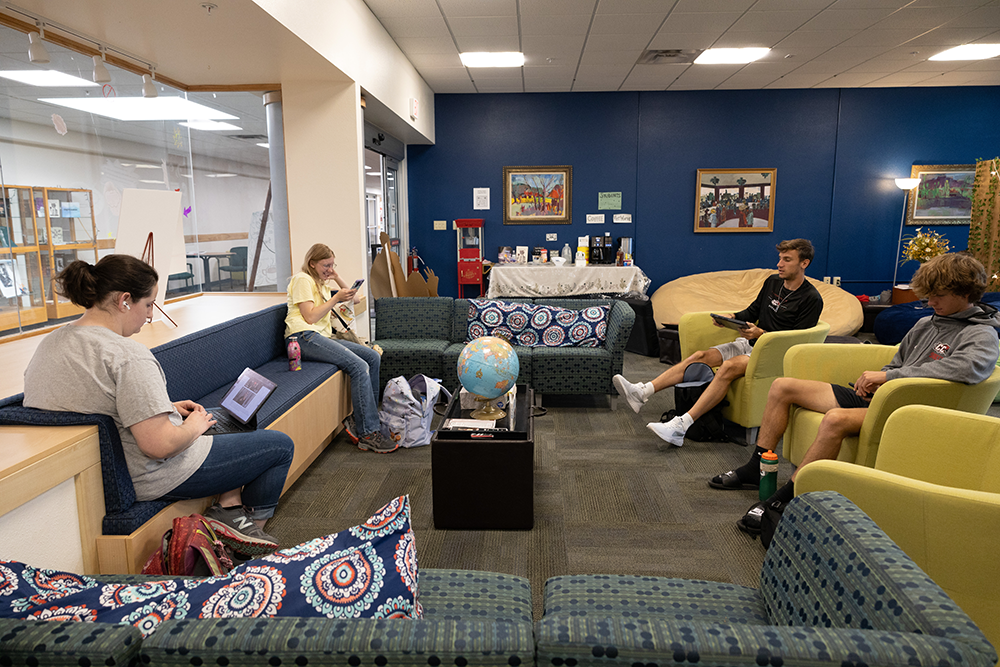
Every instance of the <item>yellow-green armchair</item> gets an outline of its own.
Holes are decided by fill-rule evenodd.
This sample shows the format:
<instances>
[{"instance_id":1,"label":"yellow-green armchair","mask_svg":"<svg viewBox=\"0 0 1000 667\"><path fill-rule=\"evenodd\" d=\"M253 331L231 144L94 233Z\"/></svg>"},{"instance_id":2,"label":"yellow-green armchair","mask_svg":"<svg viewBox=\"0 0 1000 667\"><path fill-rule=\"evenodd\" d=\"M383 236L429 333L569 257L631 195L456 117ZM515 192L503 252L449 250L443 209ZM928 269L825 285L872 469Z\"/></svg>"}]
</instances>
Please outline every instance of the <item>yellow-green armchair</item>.
<instances>
[{"instance_id":1,"label":"yellow-green armchair","mask_svg":"<svg viewBox=\"0 0 1000 667\"><path fill-rule=\"evenodd\" d=\"M751 445L755 442L766 402L768 392L773 381L782 375L784 354L792 347L804 343L822 343L831 327L827 323L820 321L817 325L808 329L765 333L755 344L744 376L731 384L726 397L729 403L723 410L723 417L747 429L747 440ZM734 330L716 327L707 312L686 313L681 317L678 328L683 360L697 351L734 340L737 334Z\"/></svg>"},{"instance_id":2,"label":"yellow-green armchair","mask_svg":"<svg viewBox=\"0 0 1000 667\"><path fill-rule=\"evenodd\" d=\"M990 377L978 384L972 385L931 378L902 378L888 381L876 391L859 434L844 439L838 459L869 467L874 467L881 437L888 416L902 406L914 404L930 405L979 414L986 412L1000 388L1000 369L995 369ZM896 346L846 344L800 345L789 351L784 360L784 375L795 378L819 380L846 386L857 379L864 370L878 370L891 361L896 351ZM823 414L794 405L790 411L788 426L784 434L782 455L797 466L816 437Z\"/></svg>"},{"instance_id":3,"label":"yellow-green armchair","mask_svg":"<svg viewBox=\"0 0 1000 667\"><path fill-rule=\"evenodd\" d=\"M875 521L980 627L994 645L1000 645L1000 559L997 555L997 541L1000 534L1000 419L934 407L912 405L899 408L887 419L873 469L841 461L816 461L800 469L795 485L796 495L812 491L835 490L850 499Z\"/></svg>"}]
</instances>

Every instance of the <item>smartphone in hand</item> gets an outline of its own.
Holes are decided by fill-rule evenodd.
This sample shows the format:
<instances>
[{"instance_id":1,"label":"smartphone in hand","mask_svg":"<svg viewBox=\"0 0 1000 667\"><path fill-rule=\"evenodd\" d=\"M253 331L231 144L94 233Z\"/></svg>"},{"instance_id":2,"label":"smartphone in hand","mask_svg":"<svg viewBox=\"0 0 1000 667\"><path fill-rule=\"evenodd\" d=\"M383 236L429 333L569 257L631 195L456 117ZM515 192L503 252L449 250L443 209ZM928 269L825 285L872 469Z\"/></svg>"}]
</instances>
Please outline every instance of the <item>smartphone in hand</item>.
<instances>
[{"instance_id":1,"label":"smartphone in hand","mask_svg":"<svg viewBox=\"0 0 1000 667\"><path fill-rule=\"evenodd\" d=\"M362 278L356 280L350 289L355 290L357 290L365 281L366 280Z\"/></svg>"}]
</instances>

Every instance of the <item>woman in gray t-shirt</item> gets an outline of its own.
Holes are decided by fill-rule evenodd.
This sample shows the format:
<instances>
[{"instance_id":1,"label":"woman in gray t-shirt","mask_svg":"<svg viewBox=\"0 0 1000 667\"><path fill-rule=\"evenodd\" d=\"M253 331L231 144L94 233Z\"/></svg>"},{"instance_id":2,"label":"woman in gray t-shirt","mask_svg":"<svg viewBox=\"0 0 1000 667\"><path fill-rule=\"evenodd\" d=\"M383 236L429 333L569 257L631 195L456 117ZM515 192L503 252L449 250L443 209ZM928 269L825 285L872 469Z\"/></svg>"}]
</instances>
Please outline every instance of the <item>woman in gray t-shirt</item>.
<instances>
[{"instance_id":1,"label":"woman in gray t-shirt","mask_svg":"<svg viewBox=\"0 0 1000 667\"><path fill-rule=\"evenodd\" d=\"M251 556L273 551L279 544L261 529L275 509L295 450L291 439L281 432L261 430L249 433L210 436L204 434L215 422L204 407L190 400L170 402L162 368L147 347L128 339L150 320L157 290L157 272L146 263L128 255L112 254L93 265L75 260L57 278L59 293L87 310L81 318L44 337L25 371L24 405L31 408L107 415L115 419L137 500L178 500L219 495L218 501L204 513L221 539L239 553Z\"/></svg>"}]
</instances>

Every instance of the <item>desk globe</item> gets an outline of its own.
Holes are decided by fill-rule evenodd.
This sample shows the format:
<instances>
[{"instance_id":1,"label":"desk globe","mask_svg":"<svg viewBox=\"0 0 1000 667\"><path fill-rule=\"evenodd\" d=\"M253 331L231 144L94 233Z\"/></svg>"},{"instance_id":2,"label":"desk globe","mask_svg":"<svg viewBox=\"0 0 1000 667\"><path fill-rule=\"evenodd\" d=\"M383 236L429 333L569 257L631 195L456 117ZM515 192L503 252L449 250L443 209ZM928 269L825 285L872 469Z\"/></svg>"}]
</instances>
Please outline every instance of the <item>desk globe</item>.
<instances>
[{"instance_id":1,"label":"desk globe","mask_svg":"<svg viewBox=\"0 0 1000 667\"><path fill-rule=\"evenodd\" d=\"M476 396L483 406L472 413L472 417L477 419L494 420L505 417L507 413L490 402L503 395L515 384L519 374L519 360L512 346L502 338L486 336L474 340L467 344L460 355L457 364L457 374L462 385L467 391Z\"/></svg>"}]
</instances>

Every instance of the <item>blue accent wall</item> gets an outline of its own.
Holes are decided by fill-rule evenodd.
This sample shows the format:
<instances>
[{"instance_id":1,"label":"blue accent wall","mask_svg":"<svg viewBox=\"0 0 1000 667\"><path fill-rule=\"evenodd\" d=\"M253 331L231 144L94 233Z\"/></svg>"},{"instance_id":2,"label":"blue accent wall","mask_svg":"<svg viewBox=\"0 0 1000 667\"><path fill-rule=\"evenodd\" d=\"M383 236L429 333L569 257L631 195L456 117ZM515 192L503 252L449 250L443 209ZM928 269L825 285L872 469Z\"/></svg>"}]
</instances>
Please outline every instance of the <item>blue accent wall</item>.
<instances>
[{"instance_id":1,"label":"blue accent wall","mask_svg":"<svg viewBox=\"0 0 1000 667\"><path fill-rule=\"evenodd\" d=\"M807 272L813 277L841 276L849 292L875 294L891 285L904 196L892 179L909 175L912 164L966 164L1000 154L1000 125L995 120L1000 104L1000 87L450 95L435 96L436 145L409 147L407 160L410 238L423 260L440 276L439 294L457 295L455 218L484 218L486 259L496 260L498 245L560 248L567 242L575 249L577 236L596 233L635 237L637 263L652 280L651 292L673 278L698 272L773 266L776 262L775 244L785 238L806 237L816 246L816 259ZM776 168L773 233L694 233L696 172L700 168ZM502 172L504 166L567 165L573 166L572 225L503 225ZM598 211L597 192L622 192L622 213L632 213L632 224L612 224L610 211ZM966 247L968 227L937 226L956 250ZM490 187L490 210L473 211L474 187ZM586 213L605 213L605 225L586 225ZM899 281L907 281L917 265L912 261L899 268ZM433 231L433 220L449 220L447 232ZM545 233L558 233L558 242L545 242Z\"/></svg>"}]
</instances>

